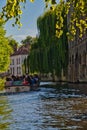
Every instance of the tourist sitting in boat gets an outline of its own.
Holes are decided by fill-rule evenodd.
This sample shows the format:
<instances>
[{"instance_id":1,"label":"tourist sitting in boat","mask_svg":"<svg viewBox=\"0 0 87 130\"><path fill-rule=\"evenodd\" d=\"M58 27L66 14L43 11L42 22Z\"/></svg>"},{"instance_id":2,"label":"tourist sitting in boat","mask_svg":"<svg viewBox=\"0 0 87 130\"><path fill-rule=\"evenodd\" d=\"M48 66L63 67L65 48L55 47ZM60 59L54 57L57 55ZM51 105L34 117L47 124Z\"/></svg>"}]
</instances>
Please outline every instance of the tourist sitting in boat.
<instances>
[{"instance_id":1,"label":"tourist sitting in boat","mask_svg":"<svg viewBox=\"0 0 87 130\"><path fill-rule=\"evenodd\" d=\"M31 82L33 86L35 83L36 83L34 78L31 74Z\"/></svg>"},{"instance_id":2,"label":"tourist sitting in boat","mask_svg":"<svg viewBox=\"0 0 87 130\"><path fill-rule=\"evenodd\" d=\"M37 86L38 79L32 75L29 75L27 73L22 83L24 85L30 85L32 88Z\"/></svg>"},{"instance_id":3,"label":"tourist sitting in boat","mask_svg":"<svg viewBox=\"0 0 87 130\"><path fill-rule=\"evenodd\" d=\"M29 83L27 78L25 77L23 80L22 85L30 85L30 83Z\"/></svg>"},{"instance_id":4,"label":"tourist sitting in boat","mask_svg":"<svg viewBox=\"0 0 87 130\"><path fill-rule=\"evenodd\" d=\"M6 81L5 86L12 86L13 81L11 77L6 77Z\"/></svg>"},{"instance_id":5,"label":"tourist sitting in boat","mask_svg":"<svg viewBox=\"0 0 87 130\"><path fill-rule=\"evenodd\" d=\"M35 74L34 77L35 83L39 83L39 78L37 74Z\"/></svg>"},{"instance_id":6,"label":"tourist sitting in boat","mask_svg":"<svg viewBox=\"0 0 87 130\"><path fill-rule=\"evenodd\" d=\"M36 90L38 87L39 86L38 81L33 75L30 75L31 81L31 88L32 90Z\"/></svg>"},{"instance_id":7,"label":"tourist sitting in boat","mask_svg":"<svg viewBox=\"0 0 87 130\"><path fill-rule=\"evenodd\" d=\"M37 75L32 76L34 75L28 75L27 73L27 75L19 77L20 76L16 76L12 75L11 78L6 78L6 82L5 86L19 86L28 85L32 87L30 88L35 88L36 86L36 89L39 85L39 79Z\"/></svg>"},{"instance_id":8,"label":"tourist sitting in boat","mask_svg":"<svg viewBox=\"0 0 87 130\"><path fill-rule=\"evenodd\" d=\"M33 76L26 74L23 80L22 84L24 85L28 85L33 86L34 82Z\"/></svg>"}]
</instances>

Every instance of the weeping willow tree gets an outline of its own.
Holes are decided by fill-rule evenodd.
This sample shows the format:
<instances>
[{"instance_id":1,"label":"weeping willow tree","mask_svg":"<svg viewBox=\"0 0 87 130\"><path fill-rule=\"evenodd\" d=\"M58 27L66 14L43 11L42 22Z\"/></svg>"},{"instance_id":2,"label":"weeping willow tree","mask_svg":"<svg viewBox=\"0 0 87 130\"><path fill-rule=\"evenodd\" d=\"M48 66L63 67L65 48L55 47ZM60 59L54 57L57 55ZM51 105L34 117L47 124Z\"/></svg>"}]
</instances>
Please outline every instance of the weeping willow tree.
<instances>
[{"instance_id":1,"label":"weeping willow tree","mask_svg":"<svg viewBox=\"0 0 87 130\"><path fill-rule=\"evenodd\" d=\"M38 38L37 42L33 43L31 46L31 51L29 55L29 61L30 65L29 63L30 67L30 72L32 73L42 71L42 67L41 69L42 65L42 61L41 63L42 59L42 54L43 54L41 50L40 45L39 39Z\"/></svg>"},{"instance_id":2,"label":"weeping willow tree","mask_svg":"<svg viewBox=\"0 0 87 130\"><path fill-rule=\"evenodd\" d=\"M87 4L87 0L59 0L59 1L56 12L57 17L56 28L56 35L58 38L62 36L63 32L63 28L64 24L63 23L64 19L71 9L72 9L69 22L68 27L69 29L67 34L71 40L73 39L77 32L76 28L79 29L79 37L81 37L86 33L87 25L87 10L86 8ZM15 22L14 22L13 26L18 25L19 27L23 25L21 24L20 19L23 11L22 10L22 9L25 5L26 1L27 0L6 0L6 4L3 8L2 6L2 14L1 12L0 17L4 18L5 20L6 21L7 21L12 18L13 18ZM57 5L57 0L44 0L45 2L46 7L50 7L51 10L54 10L56 3ZM65 13L66 14L62 15L62 11L64 7L65 9ZM36 0L31 0L29 1L33 2Z\"/></svg>"},{"instance_id":3,"label":"weeping willow tree","mask_svg":"<svg viewBox=\"0 0 87 130\"><path fill-rule=\"evenodd\" d=\"M61 77L61 71L64 70L65 74L67 70L68 58L68 42L66 32L67 34L67 19L65 16L64 20L63 33L61 37L59 38L56 37L56 21L57 23L56 8L54 11L48 10L44 15L39 17L37 21L37 25L39 34L38 42L33 45L31 50L30 57L30 70L34 72L35 71L42 73L47 73L51 72L53 76L55 74L59 77ZM63 16L65 12L65 8L63 8L62 13Z\"/></svg>"}]
</instances>

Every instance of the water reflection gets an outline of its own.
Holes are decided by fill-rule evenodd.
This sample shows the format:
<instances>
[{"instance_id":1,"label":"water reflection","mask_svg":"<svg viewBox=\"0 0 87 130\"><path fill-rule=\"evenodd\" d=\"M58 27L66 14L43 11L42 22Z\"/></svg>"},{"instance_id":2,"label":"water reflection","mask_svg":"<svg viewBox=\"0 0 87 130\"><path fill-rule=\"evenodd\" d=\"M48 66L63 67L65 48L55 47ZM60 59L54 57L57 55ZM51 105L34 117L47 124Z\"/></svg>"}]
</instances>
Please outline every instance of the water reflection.
<instances>
[{"instance_id":1,"label":"water reflection","mask_svg":"<svg viewBox=\"0 0 87 130\"><path fill-rule=\"evenodd\" d=\"M49 100L51 99L43 100L43 102L44 102L41 110L43 111L42 118L43 116L42 122L43 120L43 127L45 123L45 127L46 127L50 126L48 127L55 128L57 130L57 128L62 129L73 130L78 128L79 130L83 128L83 130L87 130L84 128L87 128L87 113L86 115L87 111L87 99L77 98L78 99L74 98L69 98L71 99L67 99L55 100L57 99ZM83 115L83 112L86 118L84 118L80 115ZM77 118L79 115L79 119ZM85 102L85 106L84 104Z\"/></svg>"},{"instance_id":2,"label":"water reflection","mask_svg":"<svg viewBox=\"0 0 87 130\"><path fill-rule=\"evenodd\" d=\"M40 91L31 92L27 93L23 93L14 95L10 95L8 96L8 100L9 102L7 102L5 97L1 99L3 99L2 101L0 98L0 104L1 108L3 105L2 115L2 117L0 113L0 120L1 118L3 119L1 123L0 121L0 125L2 124L3 126L6 122L6 127L2 127L0 130L5 130L5 128L7 128L9 130L86 130L87 128L87 97L84 91L82 94L80 91L80 89L76 89L73 87L66 86L62 86L56 85L58 86L44 86L40 88ZM11 107L13 111L10 111L10 110L9 106ZM3 113L4 111L4 115Z\"/></svg>"},{"instance_id":3,"label":"water reflection","mask_svg":"<svg viewBox=\"0 0 87 130\"><path fill-rule=\"evenodd\" d=\"M11 114L12 110L10 108L8 104L7 97L1 96L0 97L0 130L10 130L10 125L12 122Z\"/></svg>"}]
</instances>

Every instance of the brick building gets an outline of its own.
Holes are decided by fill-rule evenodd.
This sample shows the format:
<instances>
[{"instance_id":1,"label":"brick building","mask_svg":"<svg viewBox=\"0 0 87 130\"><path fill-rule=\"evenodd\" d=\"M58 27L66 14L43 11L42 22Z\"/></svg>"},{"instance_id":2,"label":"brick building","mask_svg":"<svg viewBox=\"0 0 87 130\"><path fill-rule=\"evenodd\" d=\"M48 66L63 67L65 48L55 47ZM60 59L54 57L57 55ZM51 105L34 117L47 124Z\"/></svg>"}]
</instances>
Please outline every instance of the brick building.
<instances>
[{"instance_id":1,"label":"brick building","mask_svg":"<svg viewBox=\"0 0 87 130\"><path fill-rule=\"evenodd\" d=\"M74 41L70 41L68 42L69 56L68 72L68 81L72 82L76 82L80 81L83 82L87 82L87 33L81 38L79 38L79 31L78 34L77 33ZM72 5L69 12L69 13L67 17L67 18L68 24L70 19L71 13L73 10Z\"/></svg>"},{"instance_id":2,"label":"brick building","mask_svg":"<svg viewBox=\"0 0 87 130\"><path fill-rule=\"evenodd\" d=\"M79 81L83 82L87 82L87 35L83 35L85 36L83 38L78 40L78 41L69 42L69 57L68 72L68 81L75 82Z\"/></svg>"}]
</instances>

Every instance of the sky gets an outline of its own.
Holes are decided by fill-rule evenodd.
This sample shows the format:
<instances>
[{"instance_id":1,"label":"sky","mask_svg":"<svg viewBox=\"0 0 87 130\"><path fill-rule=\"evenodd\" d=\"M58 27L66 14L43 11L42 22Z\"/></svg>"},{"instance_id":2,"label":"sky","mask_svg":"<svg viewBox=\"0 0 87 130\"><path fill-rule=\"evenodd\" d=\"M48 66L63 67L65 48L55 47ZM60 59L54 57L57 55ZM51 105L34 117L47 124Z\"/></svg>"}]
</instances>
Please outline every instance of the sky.
<instances>
[{"instance_id":1,"label":"sky","mask_svg":"<svg viewBox=\"0 0 87 130\"><path fill-rule=\"evenodd\" d=\"M23 13L21 19L22 26L19 30L17 26L13 27L12 26L13 20L10 20L6 23L5 28L6 32L6 36L12 36L17 42L22 43L20 42L28 36L30 36L34 37L38 34L37 29L37 18L42 14L43 14L45 7L44 1L42 0L34 0L36 1L32 3L27 0L26 4L25 5L25 9L23 9ZM5 3L6 0L0 0L0 8L2 8L2 7Z\"/></svg>"},{"instance_id":2,"label":"sky","mask_svg":"<svg viewBox=\"0 0 87 130\"><path fill-rule=\"evenodd\" d=\"M44 13L45 9L45 7L44 0L34 0L36 1L32 3L27 0L26 4L25 5L25 9L23 9L23 13L21 19L22 26L19 30L17 26L13 27L12 26L13 21L11 20L8 21L5 26L6 34L6 36L12 36L17 42L22 43L20 42L28 36L30 36L34 37L38 34L37 27L37 18ZM7 1L5 0L0 0L0 11L1 9L5 3Z\"/></svg>"}]
</instances>

